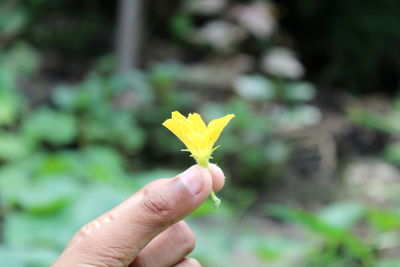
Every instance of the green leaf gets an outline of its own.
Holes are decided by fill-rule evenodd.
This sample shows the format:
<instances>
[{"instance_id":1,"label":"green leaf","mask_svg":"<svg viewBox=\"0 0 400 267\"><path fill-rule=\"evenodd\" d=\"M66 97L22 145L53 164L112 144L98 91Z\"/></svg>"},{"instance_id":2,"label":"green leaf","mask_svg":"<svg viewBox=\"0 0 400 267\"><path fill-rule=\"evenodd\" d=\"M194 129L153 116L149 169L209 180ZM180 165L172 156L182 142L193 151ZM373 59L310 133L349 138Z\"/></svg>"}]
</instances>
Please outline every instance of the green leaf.
<instances>
[{"instance_id":1,"label":"green leaf","mask_svg":"<svg viewBox=\"0 0 400 267\"><path fill-rule=\"evenodd\" d=\"M47 249L35 247L25 248L10 247L2 246L0 249L0 261L3 266L12 267L47 267L54 263L58 256L59 256L59 252L52 249Z\"/></svg>"},{"instance_id":2,"label":"green leaf","mask_svg":"<svg viewBox=\"0 0 400 267\"><path fill-rule=\"evenodd\" d=\"M246 242L256 254L259 257L266 262L272 263L270 262L278 261L284 258L287 258L293 255L305 254L309 247L302 241L292 240L287 238L277 237L271 236L267 238L262 238L255 236L247 236L242 238L242 242Z\"/></svg>"},{"instance_id":3,"label":"green leaf","mask_svg":"<svg viewBox=\"0 0 400 267\"><path fill-rule=\"evenodd\" d=\"M172 32L178 39L185 40L194 27L193 24L192 19L187 15L183 13L178 13L172 18L170 27Z\"/></svg>"},{"instance_id":4,"label":"green leaf","mask_svg":"<svg viewBox=\"0 0 400 267\"><path fill-rule=\"evenodd\" d=\"M6 205L11 207L17 205L19 201L19 197L27 186L29 189L30 176L28 171L26 167L22 165L9 165L0 169L0 198L4 201Z\"/></svg>"},{"instance_id":5,"label":"green leaf","mask_svg":"<svg viewBox=\"0 0 400 267\"><path fill-rule=\"evenodd\" d=\"M171 178L176 176L179 172L178 170L168 169L158 169L156 168L149 171L138 172L133 175L132 178L133 179L138 182L138 186L142 187L147 184L155 180L163 178Z\"/></svg>"},{"instance_id":6,"label":"green leaf","mask_svg":"<svg viewBox=\"0 0 400 267\"><path fill-rule=\"evenodd\" d=\"M150 86L148 77L143 73L136 71L129 71L131 72L126 72L115 75L111 78L109 82L109 86L111 93L115 97L118 102L118 108L122 108L126 110L140 110L147 107L153 103L155 97L154 92Z\"/></svg>"},{"instance_id":7,"label":"green leaf","mask_svg":"<svg viewBox=\"0 0 400 267\"><path fill-rule=\"evenodd\" d=\"M112 141L111 138L111 134L113 130L113 127L105 126L108 123L112 123L111 119L110 121L109 121L96 118L88 118L90 119L85 119L82 124L82 133L83 137L86 142L94 143L100 141L105 141L109 142Z\"/></svg>"},{"instance_id":8,"label":"green leaf","mask_svg":"<svg viewBox=\"0 0 400 267\"><path fill-rule=\"evenodd\" d=\"M15 134L8 133L4 133L0 132L0 159L7 160L14 160L22 158L27 155L30 151L30 147L24 139L23 139L19 136Z\"/></svg>"},{"instance_id":9,"label":"green leaf","mask_svg":"<svg viewBox=\"0 0 400 267\"><path fill-rule=\"evenodd\" d=\"M354 108L349 108L347 111L348 116L352 121L361 125L367 127L373 128L384 132L391 133L393 132L393 128L388 122L385 116L380 115L358 108L352 107Z\"/></svg>"},{"instance_id":10,"label":"green leaf","mask_svg":"<svg viewBox=\"0 0 400 267\"><path fill-rule=\"evenodd\" d=\"M398 164L400 163L400 144L396 144L391 144L386 147L384 151L384 156L387 160L391 162L391 163Z\"/></svg>"},{"instance_id":11,"label":"green leaf","mask_svg":"<svg viewBox=\"0 0 400 267\"><path fill-rule=\"evenodd\" d=\"M62 151L58 153L44 153L37 157L38 159L37 163L35 166L35 175L42 177L54 176L61 175L67 175L78 176L83 167L82 165L83 163L81 157L80 151Z\"/></svg>"},{"instance_id":12,"label":"green leaf","mask_svg":"<svg viewBox=\"0 0 400 267\"><path fill-rule=\"evenodd\" d=\"M225 202L222 198L222 204L217 209L215 206L214 202L209 199L210 200L206 201L201 205L194 211L191 213L189 217L190 219L203 218L217 215L219 220L220 219L227 218L232 218L234 211L230 205L229 206L229 202Z\"/></svg>"},{"instance_id":13,"label":"green leaf","mask_svg":"<svg viewBox=\"0 0 400 267\"><path fill-rule=\"evenodd\" d=\"M64 248L77 229L77 225L74 221L76 220L68 210L63 210L57 213L42 215L37 215L17 212L9 214L5 220L4 240L9 246L32 248L38 247L49 248L53 248L60 251Z\"/></svg>"},{"instance_id":14,"label":"green leaf","mask_svg":"<svg viewBox=\"0 0 400 267\"><path fill-rule=\"evenodd\" d=\"M21 101L17 93L11 92L13 91L9 92L2 91L1 85L2 87L1 80L0 83L0 126L3 125L8 125L15 122L16 119L19 113L21 106Z\"/></svg>"},{"instance_id":15,"label":"green leaf","mask_svg":"<svg viewBox=\"0 0 400 267\"><path fill-rule=\"evenodd\" d=\"M289 145L281 141L277 140L276 141L272 141L267 144L265 148L265 156L267 161L270 162L278 164L284 162L289 158L290 154Z\"/></svg>"},{"instance_id":16,"label":"green leaf","mask_svg":"<svg viewBox=\"0 0 400 267\"><path fill-rule=\"evenodd\" d=\"M5 242L11 246L24 247L41 247L54 248L61 251L65 246L76 231L85 224L99 216L117 205L128 197L133 192L129 192L129 188L123 189L116 189L106 185L96 184L92 184L86 191L75 191L73 200L69 202L69 205L58 211L45 214L36 214L17 212L11 213L6 216L5 225ZM49 188L42 187L44 190Z\"/></svg>"},{"instance_id":17,"label":"green leaf","mask_svg":"<svg viewBox=\"0 0 400 267\"><path fill-rule=\"evenodd\" d=\"M170 87L176 79L178 75L182 70L182 66L181 66L176 63L161 63L163 64L158 64L153 67L150 71L150 79L153 84L157 87L159 88L163 88Z\"/></svg>"},{"instance_id":18,"label":"green leaf","mask_svg":"<svg viewBox=\"0 0 400 267\"><path fill-rule=\"evenodd\" d=\"M100 181L105 182L112 183L119 179L123 178L126 174L123 168L123 160L119 154L113 148L109 147L94 146L86 148L82 151L82 162L84 165L82 173L85 177L93 181Z\"/></svg>"},{"instance_id":19,"label":"green leaf","mask_svg":"<svg viewBox=\"0 0 400 267\"><path fill-rule=\"evenodd\" d=\"M397 211L380 210L376 209L370 209L367 213L367 217L369 222L373 228L377 231L389 231L398 229L399 226L400 228L400 213Z\"/></svg>"},{"instance_id":20,"label":"green leaf","mask_svg":"<svg viewBox=\"0 0 400 267\"><path fill-rule=\"evenodd\" d=\"M293 107L282 110L282 112L277 114L272 118L281 129L288 130L294 130L308 126L315 125L320 122L322 116L321 111L314 106L308 105L298 105Z\"/></svg>"},{"instance_id":21,"label":"green leaf","mask_svg":"<svg viewBox=\"0 0 400 267\"><path fill-rule=\"evenodd\" d=\"M337 238L341 238L335 228L333 228L321 221L316 215L300 210L282 205L274 204L270 204L266 206L266 213L275 217L294 223L301 225L310 231L319 235L326 238L332 238L333 241Z\"/></svg>"},{"instance_id":22,"label":"green leaf","mask_svg":"<svg viewBox=\"0 0 400 267\"><path fill-rule=\"evenodd\" d=\"M28 136L31 140L36 141L46 141L53 144L58 145L62 145L71 143L75 138L77 134L77 123L75 119L71 114L67 113L58 112L45 107L43 107L30 114L30 115L24 122L23 128L24 134Z\"/></svg>"},{"instance_id":23,"label":"green leaf","mask_svg":"<svg viewBox=\"0 0 400 267\"><path fill-rule=\"evenodd\" d=\"M23 75L25 76L29 75L33 73L38 69L39 63L39 57L36 51L30 46L24 43L18 43L11 48L0 61L0 66L5 66L11 70L14 75L10 76L16 78L20 78L19 75Z\"/></svg>"},{"instance_id":24,"label":"green leaf","mask_svg":"<svg viewBox=\"0 0 400 267\"><path fill-rule=\"evenodd\" d=\"M126 199L138 189L134 188L125 187L121 189L112 187L108 185L102 184L93 184L86 190L76 198L76 201L72 207L71 205L71 216L74 220L75 227L79 228L80 227L116 206Z\"/></svg>"},{"instance_id":25,"label":"green leaf","mask_svg":"<svg viewBox=\"0 0 400 267\"><path fill-rule=\"evenodd\" d=\"M113 121L113 125L110 138L122 147L131 151L135 151L143 145L145 136L140 128L136 124L132 117L127 113L115 116Z\"/></svg>"},{"instance_id":26,"label":"green leaf","mask_svg":"<svg viewBox=\"0 0 400 267\"><path fill-rule=\"evenodd\" d=\"M270 100L274 98L276 94L274 84L264 77L259 75L253 75L251 76L242 76L236 79L234 84L234 88L237 94L241 97L246 100L255 101L253 100L261 101Z\"/></svg>"},{"instance_id":27,"label":"green leaf","mask_svg":"<svg viewBox=\"0 0 400 267\"><path fill-rule=\"evenodd\" d=\"M71 86L63 85L61 85L53 89L52 97L53 101L61 108L70 111L74 110L77 106L79 91L75 88Z\"/></svg>"},{"instance_id":28,"label":"green leaf","mask_svg":"<svg viewBox=\"0 0 400 267\"><path fill-rule=\"evenodd\" d=\"M400 259L381 259L383 260L379 260L375 266L378 267L396 267L400 266Z\"/></svg>"},{"instance_id":29,"label":"green leaf","mask_svg":"<svg viewBox=\"0 0 400 267\"><path fill-rule=\"evenodd\" d=\"M28 212L38 214L54 212L70 204L79 192L82 187L72 177L64 176L59 177L48 177L45 179L40 179L33 181L28 185L25 185L19 194L18 201L22 208Z\"/></svg>"},{"instance_id":30,"label":"green leaf","mask_svg":"<svg viewBox=\"0 0 400 267\"><path fill-rule=\"evenodd\" d=\"M310 101L314 98L316 91L313 85L309 83L303 82L296 82L294 83L290 83L284 87L285 89L284 93L284 97L288 100L293 101L300 101L298 102L306 101Z\"/></svg>"},{"instance_id":31,"label":"green leaf","mask_svg":"<svg viewBox=\"0 0 400 267\"><path fill-rule=\"evenodd\" d=\"M359 203L355 202L344 202L340 203L336 203L327 207L320 212L319 211L318 217L322 222L331 227L338 230L350 230L361 218L364 214L364 210L363 206Z\"/></svg>"},{"instance_id":32,"label":"green leaf","mask_svg":"<svg viewBox=\"0 0 400 267\"><path fill-rule=\"evenodd\" d=\"M14 9L10 10L10 9L5 7L2 5L0 5L0 35L6 35L4 36L13 35L19 32L25 25L28 17L26 12L24 10L20 9Z\"/></svg>"}]
</instances>

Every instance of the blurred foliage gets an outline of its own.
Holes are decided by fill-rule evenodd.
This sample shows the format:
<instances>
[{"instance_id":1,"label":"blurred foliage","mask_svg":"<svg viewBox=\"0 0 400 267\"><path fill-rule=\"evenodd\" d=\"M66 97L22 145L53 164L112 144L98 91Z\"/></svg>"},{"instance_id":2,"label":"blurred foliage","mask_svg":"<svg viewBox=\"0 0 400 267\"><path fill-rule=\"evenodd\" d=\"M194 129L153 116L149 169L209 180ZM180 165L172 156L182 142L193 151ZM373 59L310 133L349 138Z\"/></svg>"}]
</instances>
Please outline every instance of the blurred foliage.
<instances>
[{"instance_id":1,"label":"blurred foliage","mask_svg":"<svg viewBox=\"0 0 400 267\"><path fill-rule=\"evenodd\" d=\"M319 211L314 213L279 205L267 205L266 212L271 215L284 221L297 224L304 229L312 245L305 253L305 259L301 266L395 266L400 263L400 259L392 260L378 259L389 249L397 246L397 242L392 241L397 238L397 231L400 222L399 217L399 210L394 210L389 213L373 208L368 208L360 203L354 202L341 202L330 205ZM372 235L361 238L356 230L360 231L360 228L370 230Z\"/></svg>"},{"instance_id":2,"label":"blurred foliage","mask_svg":"<svg viewBox=\"0 0 400 267\"><path fill-rule=\"evenodd\" d=\"M395 208L382 208L357 200L330 204L313 212L284 205L272 205L254 212L260 217L244 216L256 208L263 207L265 190L280 182L290 165L295 145L286 136L321 123L323 113L315 104L316 89L312 83L302 80L307 71L292 48L297 46L310 78L327 83L342 84L355 91L379 85L387 79L374 69L385 70L381 65L388 61L392 70L397 68L398 59L387 49L383 49L381 43L397 35L397 20L392 16L398 5L385 0L378 8L373 4L360 5L341 1L333 3L313 1L291 2L204 0L186 0L170 5L170 1L150 1L152 15L149 19L149 45L144 57L146 69L117 74L113 73L114 57L109 54L115 3L90 0L76 2L66 1L30 0L0 2L0 223L1 229L0 262L6 266L49 266L65 246L73 233L90 220L116 205L146 183L161 177L171 177L194 162L179 150L184 146L161 125L172 111L199 112L208 120L230 113L236 114L235 120L225 131L219 143L223 147L215 152L215 160L225 171L229 178L227 187L220 193L224 199L222 207L216 212L210 200L194 212L190 220L199 238L199 245L193 255L201 260L205 266L274 266L399 266L400 258L387 256L388 251L399 249L398 230L400 226L400 212ZM384 157L396 164L400 164L400 146L398 141L400 100L396 98L385 112L374 112L355 106L348 109L348 117L354 122L388 134L392 144L384 151ZM71 71L72 82L65 82L62 75L47 72L54 59L48 51L56 51L60 63L77 60L85 66ZM154 39L164 38L165 46L172 49L153 49ZM278 24L280 16L286 29L298 41L295 45ZM367 16L372 9L378 16ZM377 38L368 38L373 33L380 34ZM87 74L80 73L89 66ZM355 29L360 36L351 34ZM296 234L290 235L293 226Z\"/></svg>"},{"instance_id":3,"label":"blurred foliage","mask_svg":"<svg viewBox=\"0 0 400 267\"><path fill-rule=\"evenodd\" d=\"M391 103L384 103L384 109L378 109L365 105L349 107L347 111L349 118L356 123L364 127L372 129L382 133L386 134L390 140L387 145L383 152L383 156L390 162L396 164L400 164L400 144L398 139L400 135L400 96L396 96Z\"/></svg>"},{"instance_id":4,"label":"blurred foliage","mask_svg":"<svg viewBox=\"0 0 400 267\"><path fill-rule=\"evenodd\" d=\"M231 94L223 103L212 100L200 103L196 101L202 92L184 90L179 85L179 70L185 66L169 63L156 65L147 72L136 71L120 74L101 74L97 71L90 72L81 83L56 85L48 99L40 104L32 105L20 89L21 84L28 79L33 79L40 63L37 53L27 45L21 44L2 51L0 59L13 64L0 64L0 90L2 105L0 120L1 124L0 139L0 192L4 225L4 241L0 251L0 257L5 257L15 266L44 266L59 253L74 232L87 222L118 203L145 183L169 174L173 176L178 171L170 170L142 171L151 168L160 168L160 160L165 167L172 166L184 168L193 162L178 150L182 145L167 131L161 126L162 121L175 109L185 112L196 110L201 112L208 120L229 112L237 114L237 120L225 133L221 143L225 147L216 153L216 162L236 173L233 187L241 185L254 186L265 184L277 170L282 169L289 156L290 146L286 141L271 137L289 127L303 127L317 122L309 119L308 112L319 112L305 103L313 97L314 89L311 85L302 82L270 80L261 76L242 76L235 86L236 93ZM227 221L244 213L251 203L253 192L233 210L227 202L225 208L218 211L219 216ZM193 214L193 219L206 217L215 212L211 203L206 203ZM227 199L238 202L242 194L227 194ZM289 93L304 90L305 94ZM236 170L233 166L248 166ZM39 250L31 252L30 247L34 247ZM261 98L267 91L268 98ZM10 257L1 255L15 255Z\"/></svg>"},{"instance_id":5,"label":"blurred foliage","mask_svg":"<svg viewBox=\"0 0 400 267\"><path fill-rule=\"evenodd\" d=\"M107 1L99 1L87 0L76 2L72 2L63 0L59 1L39 0L17 1L11 1L7 0L0 3L0 45L9 43L20 38L28 39L33 43L38 45L45 50L56 50L70 56L74 56L79 55L79 57L107 51L103 49L109 31L112 30L112 23L114 19L114 13L109 13L115 9L115 4L108 4Z\"/></svg>"},{"instance_id":6,"label":"blurred foliage","mask_svg":"<svg viewBox=\"0 0 400 267\"><path fill-rule=\"evenodd\" d=\"M400 58L394 52L399 45L400 23L397 15L400 5L397 0L373 1L366 3L362 0L352 1L341 0L332 2L315 0L297 1L284 0L274 1L226 0L187 0L177 1L167 0L162 2L158 1L148 1L148 10L145 16L152 17L146 21L150 41L162 39L168 42L175 37L173 45L180 50L179 57L191 60L207 57L207 52L235 53L262 56L265 51L278 44L290 47L298 52L302 61L306 66L308 79L328 87L342 87L353 92L362 93L385 90L393 92L398 83L397 73L400 67ZM56 1L42 0L14 1L7 0L0 3L0 41L8 41L21 37L25 38L45 49L72 56L76 59L90 57L109 51L112 45L109 34L115 24L116 4L106 1L85 0L77 2L63 0ZM149 46L145 58L151 57L153 51ZM187 44L196 44L196 49Z\"/></svg>"},{"instance_id":7,"label":"blurred foliage","mask_svg":"<svg viewBox=\"0 0 400 267\"><path fill-rule=\"evenodd\" d=\"M49 101L32 107L18 88L20 79L33 75L38 62L26 62L26 58L36 59L34 51L24 44L2 53L3 58L8 58L14 65L4 65L0 68L1 84L1 94L16 100L4 102L10 104L2 116L0 156L2 163L0 170L0 189L4 226L4 241L0 251L0 259L9 262L10 266L46 266L57 256L71 236L82 225L117 204L146 183L163 176L172 176L178 171L164 170L142 171L159 166L160 159L167 166L184 167L191 163L179 149L181 145L160 124L172 109L187 111L198 110L208 119L230 112L237 114L235 121L227 130L220 142L223 148L215 154L217 163L235 174L234 184L226 192L226 199L216 218L212 202L207 202L192 215L194 225L207 218L218 221L212 226L213 231L202 226L195 229L205 237L200 241L200 248L194 255L210 266L227 263L220 258L227 259L234 249L240 249L268 263L281 262L288 265L300 257L306 266L350 266L355 262L360 262L361 266L375 266L378 262L374 250L376 243L369 244L349 231L362 220L368 220L377 237L392 233L400 224L400 216L378 210L368 210L359 203L335 204L315 214L282 206L269 208L268 214L301 226L308 235L308 239L257 236L254 230L241 230L239 248L232 246L224 248L233 233L223 225L233 221L240 222L240 217L254 201L254 189L248 196L243 188L238 191L235 187L241 185L260 187L285 168L291 149L290 143L278 137L280 133L315 124L318 120L309 120L318 109L303 103L313 97L313 87L303 82L276 81L260 76L242 76L234 86L235 91L225 102L211 101L196 103L199 92L179 89L179 69L184 66L165 64L158 65L146 72L134 72L121 75L101 75L92 71L81 83L57 85L52 92ZM32 55L24 58L15 56L20 53ZM303 93L286 93L293 89Z\"/></svg>"},{"instance_id":8,"label":"blurred foliage","mask_svg":"<svg viewBox=\"0 0 400 267\"><path fill-rule=\"evenodd\" d=\"M335 85L357 93L377 92L383 90L394 92L398 84L398 74L400 67L400 58L398 54L394 53L399 45L400 29L400 20L397 14L400 9L400 4L397 0L374 1L364 1L360 0L352 1L341 0L337 1L324 1L314 0L298 1L283 0L276 1L280 4L282 17L281 23L283 30L296 40L296 45L312 79L327 85Z\"/></svg>"}]
</instances>

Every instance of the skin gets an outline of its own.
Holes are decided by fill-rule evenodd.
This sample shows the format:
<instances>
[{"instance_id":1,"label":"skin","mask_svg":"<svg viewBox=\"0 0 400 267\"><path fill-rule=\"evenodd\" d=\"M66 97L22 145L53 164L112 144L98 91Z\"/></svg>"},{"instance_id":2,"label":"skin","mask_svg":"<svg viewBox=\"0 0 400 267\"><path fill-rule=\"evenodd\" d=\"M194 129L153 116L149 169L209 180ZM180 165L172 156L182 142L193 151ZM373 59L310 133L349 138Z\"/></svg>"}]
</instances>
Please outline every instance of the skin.
<instances>
[{"instance_id":1,"label":"skin","mask_svg":"<svg viewBox=\"0 0 400 267\"><path fill-rule=\"evenodd\" d=\"M77 232L56 262L51 266L56 267L74 266L83 267L183 267L196 267L201 266L197 260L185 257L195 248L195 235L187 224L182 220L206 200L211 190L218 191L223 187L225 178L222 169L211 163L207 169L196 164L174 178L157 180L147 185L134 194L128 199L113 209L84 226Z\"/></svg>"}]
</instances>

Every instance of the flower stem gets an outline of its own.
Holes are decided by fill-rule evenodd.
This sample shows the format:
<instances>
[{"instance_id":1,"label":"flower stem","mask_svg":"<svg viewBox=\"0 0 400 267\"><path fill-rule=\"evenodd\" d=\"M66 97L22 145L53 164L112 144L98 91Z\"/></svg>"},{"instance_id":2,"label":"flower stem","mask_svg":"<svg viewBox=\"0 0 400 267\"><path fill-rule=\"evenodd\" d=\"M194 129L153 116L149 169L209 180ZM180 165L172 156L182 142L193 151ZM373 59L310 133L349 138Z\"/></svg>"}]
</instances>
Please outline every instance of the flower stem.
<instances>
[{"instance_id":1,"label":"flower stem","mask_svg":"<svg viewBox=\"0 0 400 267\"><path fill-rule=\"evenodd\" d=\"M220 206L221 202L222 201L218 198L213 190L211 190L210 195L211 198L214 202L215 207L218 208Z\"/></svg>"},{"instance_id":2,"label":"flower stem","mask_svg":"<svg viewBox=\"0 0 400 267\"><path fill-rule=\"evenodd\" d=\"M210 196L214 203L214 205L217 209L220 206L221 202L222 201L218 198L213 190L211 190L210 195ZM207 168L208 168L209 158L199 158L195 157L196 160L199 165L204 167Z\"/></svg>"}]
</instances>

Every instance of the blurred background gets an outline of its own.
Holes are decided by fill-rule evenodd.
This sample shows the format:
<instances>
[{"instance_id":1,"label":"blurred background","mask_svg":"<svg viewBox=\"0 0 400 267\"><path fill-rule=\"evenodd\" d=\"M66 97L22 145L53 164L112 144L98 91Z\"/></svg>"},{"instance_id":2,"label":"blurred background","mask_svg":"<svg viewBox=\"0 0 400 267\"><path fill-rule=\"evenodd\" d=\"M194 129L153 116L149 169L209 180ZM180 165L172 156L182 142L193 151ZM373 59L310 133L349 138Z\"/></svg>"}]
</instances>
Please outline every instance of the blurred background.
<instances>
[{"instance_id":1,"label":"blurred background","mask_svg":"<svg viewBox=\"0 0 400 267\"><path fill-rule=\"evenodd\" d=\"M400 52L400 2L395 0L368 1L358 0L255 1L251 0L122 0L118 1L92 0L0 0L0 262L3 267L48 267L60 253L74 232L87 222L114 206L145 184L157 178L174 176L195 162L180 150L184 145L160 124L176 109L184 113L199 112L208 120L230 113L237 115L221 136L214 160L226 171L227 185L219 195L223 200L221 208L215 210L211 201L206 202L188 220L198 237L198 245L193 254L205 267L246 266L295 266L304 267L337 266L400 266L400 98L399 94Z\"/></svg>"}]
</instances>

